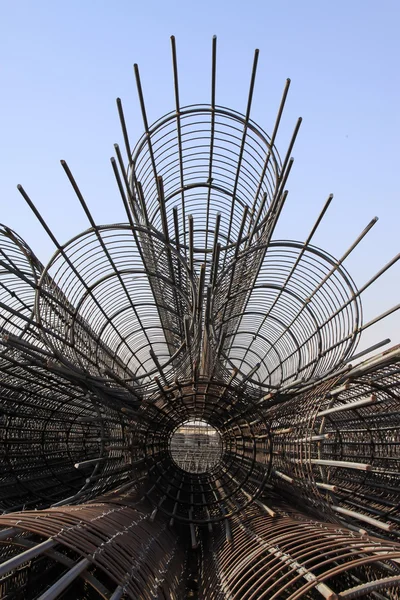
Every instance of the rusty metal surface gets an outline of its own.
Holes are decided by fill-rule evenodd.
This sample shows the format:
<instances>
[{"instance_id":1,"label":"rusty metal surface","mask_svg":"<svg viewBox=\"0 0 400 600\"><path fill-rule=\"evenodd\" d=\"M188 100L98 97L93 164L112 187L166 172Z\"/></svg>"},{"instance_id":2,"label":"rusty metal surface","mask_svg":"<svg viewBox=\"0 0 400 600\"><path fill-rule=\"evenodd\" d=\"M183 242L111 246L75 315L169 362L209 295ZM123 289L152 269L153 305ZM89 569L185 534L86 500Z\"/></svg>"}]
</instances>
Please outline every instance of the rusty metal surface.
<instances>
[{"instance_id":1,"label":"rusty metal surface","mask_svg":"<svg viewBox=\"0 0 400 600\"><path fill-rule=\"evenodd\" d=\"M21 568L8 574L7 578L0 580L0 597L7 597L23 588L37 570L37 579L35 583L36 594L44 593L47 588L54 584L61 571L67 571L82 558L89 559L89 565L83 575L86 587L91 587L91 598L109 597L119 585L123 588L123 597L147 599L164 596L173 599L180 599L183 583L182 576L185 566L184 546L176 532L168 529L166 521L149 522L147 508L136 501L136 506L121 506L114 503L96 503L38 511L9 514L0 517L0 526L12 526L18 528L18 534L2 542L2 558L8 558L19 553L27 545L40 543L44 540L51 540L54 544L51 550L41 553L35 558L22 564ZM77 580L69 590L69 594L81 593L81 581ZM54 568L61 564L64 569ZM54 581L50 578L53 572Z\"/></svg>"},{"instance_id":2,"label":"rusty metal surface","mask_svg":"<svg viewBox=\"0 0 400 600\"><path fill-rule=\"evenodd\" d=\"M300 598L333 600L359 597L396 599L400 598L400 545L352 532L334 525L311 520L292 509L274 505L276 516L272 518L253 506L231 520L233 542L228 542L224 530L217 530L203 546L204 560L202 575L201 599L210 600L227 598L238 599L286 599L295 600ZM380 596L370 595L372 591L379 592Z\"/></svg>"}]
</instances>

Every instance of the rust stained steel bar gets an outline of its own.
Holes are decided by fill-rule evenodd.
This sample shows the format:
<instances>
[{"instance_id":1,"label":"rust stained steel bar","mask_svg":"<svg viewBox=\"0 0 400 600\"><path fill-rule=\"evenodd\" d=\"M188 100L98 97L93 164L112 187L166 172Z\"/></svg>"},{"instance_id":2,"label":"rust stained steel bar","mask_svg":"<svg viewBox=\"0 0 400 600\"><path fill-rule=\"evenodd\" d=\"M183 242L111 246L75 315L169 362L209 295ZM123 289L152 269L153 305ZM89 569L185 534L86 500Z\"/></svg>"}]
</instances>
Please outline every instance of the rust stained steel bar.
<instances>
[{"instance_id":1,"label":"rust stained steel bar","mask_svg":"<svg viewBox=\"0 0 400 600\"><path fill-rule=\"evenodd\" d=\"M393 586L397 586L400 581L400 575L390 576L392 577L383 578L380 580L367 582L354 587L343 592L339 593L339 598L345 598L352 599L367 595L372 592L373 593L379 590L385 590Z\"/></svg>"},{"instance_id":2,"label":"rust stained steel bar","mask_svg":"<svg viewBox=\"0 0 400 600\"><path fill-rule=\"evenodd\" d=\"M273 599L310 597L304 593L312 590L316 595L311 596L335 600L341 597L350 597L354 589L351 582L360 584L359 589L369 589L368 572L369 564L375 569L376 589L390 590L393 585L398 589L399 583L396 577L388 577L391 568L383 562L390 559L393 565L398 561L400 546L396 544L387 544L376 538L368 538L328 524L308 520L301 514L278 505L278 516L274 519L263 516L256 508L248 508L239 516L232 519L234 546L227 543L222 529L210 538L204 556L203 587L201 598L210 599L222 597L254 599L266 598Z\"/></svg>"},{"instance_id":3,"label":"rust stained steel bar","mask_svg":"<svg viewBox=\"0 0 400 600\"><path fill-rule=\"evenodd\" d=\"M178 72L175 37L171 35L171 45L173 68L174 88L175 98L176 118L177 140L178 144L179 166L180 189L181 199L182 220L185 222L185 196L184 173L184 162L182 146L182 133L180 115L179 83L178 78ZM184 232L184 245L186 251L186 246L185 229ZM191 264L190 270L193 271L193 265Z\"/></svg>"},{"instance_id":4,"label":"rust stained steel bar","mask_svg":"<svg viewBox=\"0 0 400 600\"><path fill-rule=\"evenodd\" d=\"M128 161L131 162L131 150L130 146L128 133L127 129L123 110L122 103L120 98L117 98L116 102L119 116L120 120L121 127L123 134Z\"/></svg>"},{"instance_id":5,"label":"rust stained steel bar","mask_svg":"<svg viewBox=\"0 0 400 600\"><path fill-rule=\"evenodd\" d=\"M119 171L114 157L110 157L110 161L125 210L128 220L132 227L134 226L134 220L138 223L139 217L137 210L137 199L134 197L130 188L125 167L118 144L114 144L115 151L117 156ZM121 173L123 178L125 189L125 191L121 181ZM129 210L130 208L133 214L133 215L133 220ZM128 199L126 196L127 193Z\"/></svg>"},{"instance_id":6,"label":"rust stained steel bar","mask_svg":"<svg viewBox=\"0 0 400 600\"><path fill-rule=\"evenodd\" d=\"M236 196L240 174L246 142L247 131L249 122L255 83L259 53L259 49L256 49L254 55L249 91L247 105L243 127L242 139L240 144L240 148L237 161L236 173L232 193L232 202L229 220L229 227L227 236L229 240L231 231L233 216L235 208ZM241 228L236 241L237 251L240 245L245 225L247 219L248 205L244 205L244 210ZM223 270L225 266L226 255L222 267Z\"/></svg>"},{"instance_id":7,"label":"rust stained steel bar","mask_svg":"<svg viewBox=\"0 0 400 600\"><path fill-rule=\"evenodd\" d=\"M274 148L275 141L281 120L290 85L290 79L287 79L279 108L270 142L271 148ZM253 223L253 214L249 226L249 231L247 245L250 245L259 227L261 215L264 209L264 205L267 198L266 194L264 194L263 199ZM262 181L266 173L271 156L271 152L268 152L260 178L260 182L255 195L255 199L261 191Z\"/></svg>"},{"instance_id":8,"label":"rust stained steel bar","mask_svg":"<svg viewBox=\"0 0 400 600\"><path fill-rule=\"evenodd\" d=\"M138 504L136 508L103 503L45 511L20 513L0 517L0 524L12 520L21 531L47 537L51 539L13 558L12 563L22 564L57 544L58 554L72 549L82 557L81 561L56 582L48 591L43 593L43 598L55 598L64 588L66 582L70 583L86 569L95 573L102 571L107 577L123 587L123 591L131 598L136 598L138 593L144 598L149 598L158 589L173 593L174 585L177 591L181 584L180 578L183 567L183 548L179 548L177 536L166 529L165 523L159 522L151 524L146 520L146 509ZM2 567L8 570L11 560ZM57 559L57 555L51 555L52 559ZM42 584L46 588L46 580Z\"/></svg>"}]
</instances>

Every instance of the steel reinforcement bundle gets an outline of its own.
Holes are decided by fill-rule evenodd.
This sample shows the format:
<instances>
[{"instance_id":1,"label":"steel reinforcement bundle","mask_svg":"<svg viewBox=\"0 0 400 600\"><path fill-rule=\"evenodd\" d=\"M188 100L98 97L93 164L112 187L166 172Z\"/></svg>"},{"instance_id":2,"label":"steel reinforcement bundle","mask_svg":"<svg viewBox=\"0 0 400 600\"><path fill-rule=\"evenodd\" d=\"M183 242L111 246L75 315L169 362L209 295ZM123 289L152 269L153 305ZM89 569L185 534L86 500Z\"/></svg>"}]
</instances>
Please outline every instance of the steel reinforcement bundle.
<instances>
[{"instance_id":1,"label":"steel reinforcement bundle","mask_svg":"<svg viewBox=\"0 0 400 600\"><path fill-rule=\"evenodd\" d=\"M20 236L5 225L0 226L0 508L0 597L10 599L199 599L367 598L375 600L400 598L400 347L381 350L390 339L356 350L364 332L397 310L400 304L365 322L362 307L362 295L399 261L399 254L359 286L346 269L346 262L378 220L374 217L339 258L314 245L314 236L334 197L330 194L305 241L276 239L275 231L288 194L286 186L293 161L291 155L302 119L297 121L285 155L279 155L280 126L290 83L287 79L270 136L250 118L259 53L255 51L247 103L243 114L216 103L216 37L212 42L210 103L181 105L175 38L171 38L175 105L172 111L150 124L138 67L134 67L144 134L132 148L121 100L117 100L124 150L116 144L111 164L126 217L122 223L97 224L67 162L60 161L87 220L87 228L68 241L58 240L22 185L18 189L54 245L54 256L44 265Z\"/></svg>"}]
</instances>

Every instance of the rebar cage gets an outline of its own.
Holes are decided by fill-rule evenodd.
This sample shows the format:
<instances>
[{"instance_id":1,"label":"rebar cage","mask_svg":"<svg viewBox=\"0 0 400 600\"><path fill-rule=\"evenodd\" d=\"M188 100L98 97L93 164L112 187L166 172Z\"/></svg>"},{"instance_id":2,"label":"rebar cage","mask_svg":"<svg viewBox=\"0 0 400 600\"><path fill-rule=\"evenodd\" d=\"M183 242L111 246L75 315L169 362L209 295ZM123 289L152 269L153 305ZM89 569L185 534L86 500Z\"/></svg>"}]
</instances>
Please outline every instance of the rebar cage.
<instances>
[{"instance_id":1,"label":"rebar cage","mask_svg":"<svg viewBox=\"0 0 400 600\"><path fill-rule=\"evenodd\" d=\"M1 380L0 597L10 599L224 599L400 598L400 422L400 346L356 362L391 341L385 340L356 353L362 333L399 308L399 304L365 323L361 295L400 259L398 254L367 282L357 288L344 263L378 220L374 218L339 259L313 244L314 235L333 198L329 196L305 241L278 239L273 235L287 196L286 184L293 162L291 154L302 120L297 120L287 151L281 157L276 146L290 79L286 82L276 118L269 135L250 118L259 51L255 53L245 114L218 105L216 95L216 37L212 42L210 104L181 106L175 40L171 37L175 108L150 125L137 64L134 69L145 133L132 149L121 100L116 100L127 158L116 143L111 164L126 215L125 223L97 225L66 162L60 161L88 220L88 228L66 242L58 241L22 186L17 187L55 246L53 258L44 266L16 232L0 226L0 278Z\"/></svg>"}]
</instances>

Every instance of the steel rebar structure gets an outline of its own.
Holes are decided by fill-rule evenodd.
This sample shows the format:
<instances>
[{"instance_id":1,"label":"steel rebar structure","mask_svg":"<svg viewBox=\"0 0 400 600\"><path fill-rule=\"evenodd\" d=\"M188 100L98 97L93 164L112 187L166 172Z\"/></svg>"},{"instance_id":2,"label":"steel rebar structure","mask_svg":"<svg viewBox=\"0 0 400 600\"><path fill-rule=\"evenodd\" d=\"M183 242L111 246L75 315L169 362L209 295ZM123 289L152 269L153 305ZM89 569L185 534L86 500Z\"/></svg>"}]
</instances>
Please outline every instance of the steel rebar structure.
<instances>
[{"instance_id":1,"label":"steel rebar structure","mask_svg":"<svg viewBox=\"0 0 400 600\"><path fill-rule=\"evenodd\" d=\"M312 244L314 235L332 200L330 195L305 241L275 239L274 231L287 196L286 184L293 162L291 154L301 122L299 118L285 155L281 158L275 146L290 81L286 84L270 136L250 118L259 53L255 53L245 114L216 104L216 39L213 38L210 104L181 106L175 40L171 37L175 104L173 111L150 125L137 65L135 74L145 134L131 147L121 101L117 100L127 161L117 144L111 163L126 214L125 223L97 225L66 161L60 161L88 220L88 228L64 244L57 239L21 185L19 190L55 246L55 254L45 267L26 243L8 227L0 226L0 367L1 376L0 597L10 599L178 599L345 598L400 599L400 350L398 346L355 365L354 361L391 342L387 339L357 354L361 333L398 309L400 304L364 324L361 295L400 259L399 254L358 289L344 262L378 220L374 218L339 259Z\"/></svg>"}]
</instances>

